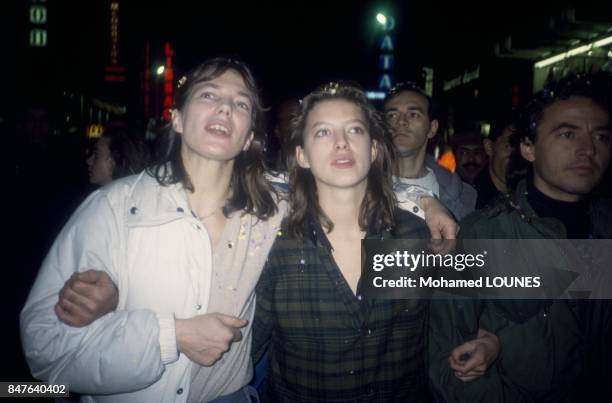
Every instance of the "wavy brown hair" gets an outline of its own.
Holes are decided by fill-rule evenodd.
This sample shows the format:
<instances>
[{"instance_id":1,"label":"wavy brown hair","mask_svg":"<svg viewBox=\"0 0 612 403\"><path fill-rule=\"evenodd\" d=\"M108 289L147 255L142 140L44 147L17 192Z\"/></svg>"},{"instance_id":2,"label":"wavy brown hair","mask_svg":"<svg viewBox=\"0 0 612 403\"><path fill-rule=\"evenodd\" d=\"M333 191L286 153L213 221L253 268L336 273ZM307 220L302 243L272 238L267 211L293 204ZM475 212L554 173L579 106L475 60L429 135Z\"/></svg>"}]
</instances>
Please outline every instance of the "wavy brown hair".
<instances>
[{"instance_id":1,"label":"wavy brown hair","mask_svg":"<svg viewBox=\"0 0 612 403\"><path fill-rule=\"evenodd\" d=\"M363 231L372 228L376 233L387 227L392 227L394 222L393 218L397 203L392 185L393 149L382 117L360 88L351 84L331 84L312 92L303 99L297 115L293 120L291 133L288 143L287 163L289 174L289 182L291 190L289 197L291 208L287 219L289 233L296 237L304 237L308 216L318 220L327 232L333 231L333 223L322 209L319 203L315 180L310 170L299 167L295 154L296 146L304 147L304 137L305 125L309 114L316 105L324 101L333 100L346 100L361 108L372 143L377 149L376 158L372 163L368 174L366 194L361 204L359 216L359 224Z\"/></svg>"},{"instance_id":2,"label":"wavy brown hair","mask_svg":"<svg viewBox=\"0 0 612 403\"><path fill-rule=\"evenodd\" d=\"M264 179L265 165L264 143L266 138L265 127L265 111L259 94L259 90L251 70L243 62L228 58L218 57L206 61L194 68L179 80L174 100L174 108L181 111L190 99L197 84L213 80L229 70L235 71L241 76L249 92L253 104L250 129L255 134L248 150L240 152L234 160L232 176L230 181L231 197L222 210L226 217L233 212L242 210L265 220L277 212L277 207L273 196L275 192L271 185ZM181 156L181 136L172 128L172 122L168 122L163 129L157 149L156 162L148 172L163 186L178 183L182 183L186 190L194 192L194 186L184 166Z\"/></svg>"}]
</instances>

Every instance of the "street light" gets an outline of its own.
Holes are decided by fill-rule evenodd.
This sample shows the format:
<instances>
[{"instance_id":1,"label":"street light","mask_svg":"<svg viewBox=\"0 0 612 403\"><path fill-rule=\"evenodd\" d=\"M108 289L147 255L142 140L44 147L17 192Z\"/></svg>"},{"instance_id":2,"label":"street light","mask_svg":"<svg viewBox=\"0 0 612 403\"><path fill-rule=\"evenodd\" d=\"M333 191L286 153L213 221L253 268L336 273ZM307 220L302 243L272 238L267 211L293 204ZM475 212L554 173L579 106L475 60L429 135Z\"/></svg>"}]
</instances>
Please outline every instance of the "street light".
<instances>
[{"instance_id":1,"label":"street light","mask_svg":"<svg viewBox=\"0 0 612 403\"><path fill-rule=\"evenodd\" d=\"M162 75L163 74L165 70L165 66L164 65L160 65L156 70L156 74L158 75Z\"/></svg>"},{"instance_id":2,"label":"street light","mask_svg":"<svg viewBox=\"0 0 612 403\"><path fill-rule=\"evenodd\" d=\"M387 18L384 14L380 13L379 12L376 16L376 19L383 27L386 26L387 22Z\"/></svg>"}]
</instances>

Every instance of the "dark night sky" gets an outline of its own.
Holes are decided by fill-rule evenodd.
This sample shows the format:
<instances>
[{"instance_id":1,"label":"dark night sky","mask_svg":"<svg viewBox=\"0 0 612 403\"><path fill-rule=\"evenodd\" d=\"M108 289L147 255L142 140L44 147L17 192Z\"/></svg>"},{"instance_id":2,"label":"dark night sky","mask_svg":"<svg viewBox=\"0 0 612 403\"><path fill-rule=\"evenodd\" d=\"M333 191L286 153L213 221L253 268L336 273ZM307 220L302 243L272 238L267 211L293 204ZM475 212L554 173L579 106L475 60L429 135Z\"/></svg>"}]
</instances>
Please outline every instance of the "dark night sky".
<instances>
[{"instance_id":1,"label":"dark night sky","mask_svg":"<svg viewBox=\"0 0 612 403\"><path fill-rule=\"evenodd\" d=\"M295 93L300 94L325 81L339 78L356 80L367 86L374 86L378 77L377 61L380 32L374 18L378 10L385 10L395 16L397 23L396 79L413 78L422 64L447 68L456 65L458 69L474 56L491 53L494 42L513 32L516 37L534 35L546 25L549 15L559 14L568 1L541 3L535 9L526 2L492 2L482 5L455 2L450 5L438 1L418 2L396 1L351 1L345 0L272 2L268 1L235 2L187 1L174 0L162 3L126 1L121 2L121 21L122 61L127 68L131 83L137 92L144 40L172 41L176 51L175 63L178 70L183 71L205 58L219 54L237 54L251 64L259 77L269 102ZM11 19L4 25L5 37L17 38L6 45L17 57L12 65L7 66L10 75L21 75L24 69L44 76L50 85L60 85L96 92L94 83L101 78L108 59L108 0L73 1L65 0L48 0L50 11L50 44L47 61L37 62L29 66L20 66L27 39L27 0L22 0L21 5L5 6L3 16ZM597 6L576 5L576 19L612 21L612 6L600 1Z\"/></svg>"}]
</instances>

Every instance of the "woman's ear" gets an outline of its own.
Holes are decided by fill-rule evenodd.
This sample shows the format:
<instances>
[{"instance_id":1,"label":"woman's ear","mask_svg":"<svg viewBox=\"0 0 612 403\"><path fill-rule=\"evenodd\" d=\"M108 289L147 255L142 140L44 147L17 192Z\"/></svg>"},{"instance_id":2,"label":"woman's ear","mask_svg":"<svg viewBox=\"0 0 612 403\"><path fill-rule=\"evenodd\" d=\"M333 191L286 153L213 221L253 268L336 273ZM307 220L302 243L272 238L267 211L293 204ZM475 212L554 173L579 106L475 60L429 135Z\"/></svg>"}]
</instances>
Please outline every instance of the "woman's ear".
<instances>
[{"instance_id":1,"label":"woman's ear","mask_svg":"<svg viewBox=\"0 0 612 403\"><path fill-rule=\"evenodd\" d=\"M171 113L172 127L175 132L180 133L182 134L183 130L182 117L180 112L176 109L172 109Z\"/></svg>"},{"instance_id":2,"label":"woman's ear","mask_svg":"<svg viewBox=\"0 0 612 403\"><path fill-rule=\"evenodd\" d=\"M301 168L307 169L311 168L309 163L308 158L303 147L298 145L295 150L296 161Z\"/></svg>"},{"instance_id":3,"label":"woman's ear","mask_svg":"<svg viewBox=\"0 0 612 403\"><path fill-rule=\"evenodd\" d=\"M249 149L254 138L254 133L252 130L251 132L247 139L243 148L243 151L247 151Z\"/></svg>"}]
</instances>

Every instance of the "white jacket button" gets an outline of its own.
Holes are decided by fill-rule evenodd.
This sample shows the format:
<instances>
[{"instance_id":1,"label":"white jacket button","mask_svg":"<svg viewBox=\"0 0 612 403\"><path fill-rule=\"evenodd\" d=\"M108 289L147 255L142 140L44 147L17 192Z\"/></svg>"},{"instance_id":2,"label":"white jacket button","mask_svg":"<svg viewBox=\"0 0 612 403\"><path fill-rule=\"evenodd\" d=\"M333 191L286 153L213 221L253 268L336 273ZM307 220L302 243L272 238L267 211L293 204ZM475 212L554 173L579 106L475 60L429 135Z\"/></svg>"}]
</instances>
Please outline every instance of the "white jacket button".
<instances>
[{"instance_id":1,"label":"white jacket button","mask_svg":"<svg viewBox=\"0 0 612 403\"><path fill-rule=\"evenodd\" d=\"M179 388L177 391L177 394L180 395L183 393L183 388Z\"/></svg>"}]
</instances>

